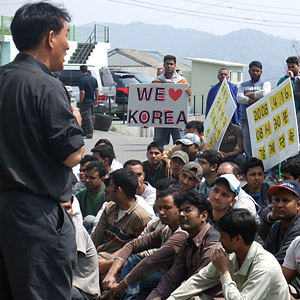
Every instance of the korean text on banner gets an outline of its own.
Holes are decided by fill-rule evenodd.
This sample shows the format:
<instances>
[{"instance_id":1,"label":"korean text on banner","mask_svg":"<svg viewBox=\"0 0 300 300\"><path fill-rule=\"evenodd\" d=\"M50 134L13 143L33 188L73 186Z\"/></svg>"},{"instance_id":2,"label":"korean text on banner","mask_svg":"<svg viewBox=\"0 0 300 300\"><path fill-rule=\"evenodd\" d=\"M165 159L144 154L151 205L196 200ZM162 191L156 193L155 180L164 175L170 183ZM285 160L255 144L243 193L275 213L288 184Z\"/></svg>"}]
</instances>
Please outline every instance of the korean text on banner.
<instances>
[{"instance_id":1,"label":"korean text on banner","mask_svg":"<svg viewBox=\"0 0 300 300\"><path fill-rule=\"evenodd\" d=\"M187 84L173 84L165 83L163 84L131 84L129 90L129 96L127 116L127 126L171 127L184 128L187 122L188 102L188 96L185 90L188 86Z\"/></svg>"},{"instance_id":2,"label":"korean text on banner","mask_svg":"<svg viewBox=\"0 0 300 300\"><path fill-rule=\"evenodd\" d=\"M204 136L209 148L218 151L221 143L223 139L224 135L229 124L236 109L236 105L233 99L229 88L225 77L215 98L206 118L204 122Z\"/></svg>"},{"instance_id":3,"label":"korean text on banner","mask_svg":"<svg viewBox=\"0 0 300 300\"><path fill-rule=\"evenodd\" d=\"M253 157L256 157L263 161L265 170L267 170L286 159L298 153L298 148L299 140L294 98L290 79L286 80L270 93L246 109L249 126Z\"/></svg>"}]
</instances>

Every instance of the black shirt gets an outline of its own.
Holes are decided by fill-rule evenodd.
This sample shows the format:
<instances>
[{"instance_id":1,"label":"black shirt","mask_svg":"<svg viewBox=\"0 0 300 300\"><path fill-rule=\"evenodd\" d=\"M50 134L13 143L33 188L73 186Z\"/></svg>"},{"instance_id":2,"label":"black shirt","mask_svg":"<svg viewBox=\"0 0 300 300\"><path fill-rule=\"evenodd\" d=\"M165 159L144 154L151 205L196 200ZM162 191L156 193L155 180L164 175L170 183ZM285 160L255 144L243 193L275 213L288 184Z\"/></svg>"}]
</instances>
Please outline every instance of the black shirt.
<instances>
[{"instance_id":1,"label":"black shirt","mask_svg":"<svg viewBox=\"0 0 300 300\"><path fill-rule=\"evenodd\" d=\"M95 93L95 89L98 88L98 84L96 79L89 74L84 74L86 75L81 76L79 84L79 89L85 91L85 96L83 100L83 103L86 104L90 104L94 103Z\"/></svg>"},{"instance_id":2,"label":"black shirt","mask_svg":"<svg viewBox=\"0 0 300 300\"><path fill-rule=\"evenodd\" d=\"M58 201L69 201L71 196L72 178L72 169L62 164L71 153L75 152L83 146L82 132L71 110L69 97L62 82L52 76L50 70L38 60L25 54L18 54L13 62L0 68L0 190L24 188L35 194L49 196Z\"/></svg>"},{"instance_id":3,"label":"black shirt","mask_svg":"<svg viewBox=\"0 0 300 300\"><path fill-rule=\"evenodd\" d=\"M168 176L165 175L166 171L166 167L164 162L162 160L159 164L155 170L149 170L149 162L147 161L145 161L141 164L143 164L143 169L145 173L145 181L149 182L153 187L157 187L156 186L157 181Z\"/></svg>"}]
</instances>

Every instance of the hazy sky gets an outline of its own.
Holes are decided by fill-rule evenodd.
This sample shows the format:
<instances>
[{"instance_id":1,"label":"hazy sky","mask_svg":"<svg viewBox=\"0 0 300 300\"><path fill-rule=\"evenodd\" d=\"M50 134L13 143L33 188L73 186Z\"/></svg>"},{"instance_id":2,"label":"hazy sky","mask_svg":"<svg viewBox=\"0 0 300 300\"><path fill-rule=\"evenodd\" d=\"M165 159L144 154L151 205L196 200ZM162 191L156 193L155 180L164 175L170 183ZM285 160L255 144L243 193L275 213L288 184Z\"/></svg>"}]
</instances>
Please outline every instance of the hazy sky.
<instances>
[{"instance_id":1,"label":"hazy sky","mask_svg":"<svg viewBox=\"0 0 300 300\"><path fill-rule=\"evenodd\" d=\"M154 0L150 1L142 0L62 0L53 3L61 3L66 7L73 17L72 23L76 25L81 25L95 21L100 22L108 22L122 24L128 24L132 22L143 22L149 24L164 24L179 28L188 28L221 35L244 28L250 28L260 30L275 35L287 38L300 40L300 0L287 1L275 0L270 1L264 0L241 0L237 1L215 0ZM0 15L13 16L17 8L29 1L7 0L0 0ZM110 30L118 30L118 28L110 28ZM248 41L251 43L256 41ZM140 26L136 24L133 26Z\"/></svg>"}]
</instances>

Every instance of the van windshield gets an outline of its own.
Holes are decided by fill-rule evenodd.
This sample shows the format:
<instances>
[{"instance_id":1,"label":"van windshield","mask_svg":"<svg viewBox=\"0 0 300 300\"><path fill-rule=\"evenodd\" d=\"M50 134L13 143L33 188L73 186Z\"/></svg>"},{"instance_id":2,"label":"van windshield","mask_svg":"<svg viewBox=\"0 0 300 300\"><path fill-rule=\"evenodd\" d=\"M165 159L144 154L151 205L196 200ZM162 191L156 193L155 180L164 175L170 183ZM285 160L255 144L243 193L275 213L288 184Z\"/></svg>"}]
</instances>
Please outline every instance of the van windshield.
<instances>
[{"instance_id":1,"label":"van windshield","mask_svg":"<svg viewBox=\"0 0 300 300\"><path fill-rule=\"evenodd\" d=\"M115 84L110 71L108 68L101 68L99 71L100 76L101 80L102 86L110 87L115 85Z\"/></svg>"}]
</instances>

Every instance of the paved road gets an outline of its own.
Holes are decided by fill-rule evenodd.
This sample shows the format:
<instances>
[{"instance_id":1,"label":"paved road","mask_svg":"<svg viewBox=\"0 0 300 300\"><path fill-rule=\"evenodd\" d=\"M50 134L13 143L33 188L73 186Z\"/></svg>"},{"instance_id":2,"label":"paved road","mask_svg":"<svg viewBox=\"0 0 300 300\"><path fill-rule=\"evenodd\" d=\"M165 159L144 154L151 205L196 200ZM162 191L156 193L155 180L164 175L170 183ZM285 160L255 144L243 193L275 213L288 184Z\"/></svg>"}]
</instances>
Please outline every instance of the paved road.
<instances>
[{"instance_id":1,"label":"paved road","mask_svg":"<svg viewBox=\"0 0 300 300\"><path fill-rule=\"evenodd\" d=\"M107 132L95 130L94 131L93 139L84 139L86 147L85 154L90 154L90 151L93 147L96 142L101 138L109 139L112 143L114 147L115 154L118 160L122 163L126 162L129 159L138 159L142 161L146 160L146 153L147 145L152 141L152 137L138 137L126 135L114 132Z\"/></svg>"}]
</instances>

